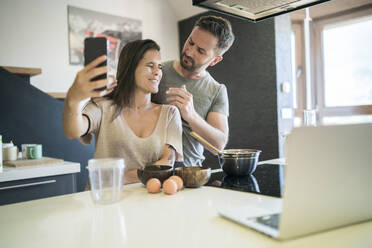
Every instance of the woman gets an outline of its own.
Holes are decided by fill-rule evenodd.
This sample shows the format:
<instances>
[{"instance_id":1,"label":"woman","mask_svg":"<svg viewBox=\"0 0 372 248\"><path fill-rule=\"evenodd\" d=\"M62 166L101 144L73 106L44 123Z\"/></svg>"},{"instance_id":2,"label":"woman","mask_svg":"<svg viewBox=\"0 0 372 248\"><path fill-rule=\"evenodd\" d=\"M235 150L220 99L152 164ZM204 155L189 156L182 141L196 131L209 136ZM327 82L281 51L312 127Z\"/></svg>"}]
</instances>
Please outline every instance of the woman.
<instances>
[{"instance_id":1,"label":"woman","mask_svg":"<svg viewBox=\"0 0 372 248\"><path fill-rule=\"evenodd\" d=\"M128 43L123 49L119 58L117 74L117 83L110 78L92 82L90 80L98 75L109 72L109 67L95 67L105 60L105 56L100 57L78 72L74 82L67 94L63 114L64 131L67 138L80 138L81 143L90 144L93 133L95 136L95 158L120 157L125 158L126 171L124 180L126 184L138 181L136 169L150 164L166 164L173 165L175 160L182 161L182 127L180 115L176 107L168 105L161 105L151 102L151 94L158 93L158 86L162 76L162 69L160 53L160 48L153 40L138 40ZM94 90L104 86L108 87L102 91Z\"/></svg>"}]
</instances>

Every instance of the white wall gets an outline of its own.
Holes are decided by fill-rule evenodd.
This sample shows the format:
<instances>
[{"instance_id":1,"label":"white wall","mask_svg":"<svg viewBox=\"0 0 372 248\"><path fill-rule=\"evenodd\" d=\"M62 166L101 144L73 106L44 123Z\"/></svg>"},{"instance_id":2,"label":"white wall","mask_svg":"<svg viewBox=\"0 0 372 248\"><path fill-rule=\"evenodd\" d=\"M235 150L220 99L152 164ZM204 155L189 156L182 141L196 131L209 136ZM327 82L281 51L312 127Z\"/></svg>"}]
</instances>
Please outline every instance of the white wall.
<instances>
[{"instance_id":1,"label":"white wall","mask_svg":"<svg viewBox=\"0 0 372 248\"><path fill-rule=\"evenodd\" d=\"M207 9L198 7L192 5L192 0L168 0L168 2L171 8L176 16L177 20L182 20L201 13L209 11Z\"/></svg>"},{"instance_id":2,"label":"white wall","mask_svg":"<svg viewBox=\"0 0 372 248\"><path fill-rule=\"evenodd\" d=\"M177 20L167 0L48 0L0 0L0 66L12 66L42 68L42 74L31 78L31 84L46 92L66 92L73 81L76 73L83 67L74 65L69 65L67 5L98 11L114 15L142 20L143 38L151 38L158 42L161 47L162 60L178 58L178 39Z\"/></svg>"}]
</instances>

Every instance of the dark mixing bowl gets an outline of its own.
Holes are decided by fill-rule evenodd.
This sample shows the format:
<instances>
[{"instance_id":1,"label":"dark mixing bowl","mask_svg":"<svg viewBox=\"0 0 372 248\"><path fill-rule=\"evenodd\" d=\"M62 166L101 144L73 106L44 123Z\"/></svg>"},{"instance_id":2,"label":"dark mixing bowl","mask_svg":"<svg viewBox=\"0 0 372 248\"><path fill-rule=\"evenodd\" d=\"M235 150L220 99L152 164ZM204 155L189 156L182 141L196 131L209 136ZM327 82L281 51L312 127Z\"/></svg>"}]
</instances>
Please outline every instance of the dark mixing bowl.
<instances>
[{"instance_id":1,"label":"dark mixing bowl","mask_svg":"<svg viewBox=\"0 0 372 248\"><path fill-rule=\"evenodd\" d=\"M250 149L228 149L221 152L223 153L218 155L219 162L221 167L226 174L232 176L244 176L252 174L255 170L257 166L259 156L261 152L260 150Z\"/></svg>"},{"instance_id":2,"label":"dark mixing bowl","mask_svg":"<svg viewBox=\"0 0 372 248\"><path fill-rule=\"evenodd\" d=\"M156 178L160 180L161 182L162 183L171 176L173 175L173 168L172 166L164 165L149 165L142 169L137 169L137 175L141 182L145 185L146 185L147 181L152 178Z\"/></svg>"}]
</instances>

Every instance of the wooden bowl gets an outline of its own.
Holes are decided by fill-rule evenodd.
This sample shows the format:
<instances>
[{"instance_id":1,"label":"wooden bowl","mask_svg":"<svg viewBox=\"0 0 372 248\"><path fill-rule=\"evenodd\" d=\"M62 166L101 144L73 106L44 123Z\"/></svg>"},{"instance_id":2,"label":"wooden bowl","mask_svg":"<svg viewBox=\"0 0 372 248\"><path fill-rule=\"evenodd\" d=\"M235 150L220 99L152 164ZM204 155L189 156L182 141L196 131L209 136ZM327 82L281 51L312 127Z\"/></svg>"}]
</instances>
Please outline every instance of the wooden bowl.
<instances>
[{"instance_id":1,"label":"wooden bowl","mask_svg":"<svg viewBox=\"0 0 372 248\"><path fill-rule=\"evenodd\" d=\"M205 166L199 167L201 166L198 166L194 167L180 167L175 169L175 175L180 176L182 179L185 187L192 188L194 188L199 187L204 185L209 181L211 174L211 170L209 167Z\"/></svg>"},{"instance_id":2,"label":"wooden bowl","mask_svg":"<svg viewBox=\"0 0 372 248\"><path fill-rule=\"evenodd\" d=\"M147 181L152 178L156 178L160 180L161 182L162 183L171 176L173 175L173 167L168 165L149 165L142 169L137 169L137 175L141 182L145 185L146 185Z\"/></svg>"}]
</instances>

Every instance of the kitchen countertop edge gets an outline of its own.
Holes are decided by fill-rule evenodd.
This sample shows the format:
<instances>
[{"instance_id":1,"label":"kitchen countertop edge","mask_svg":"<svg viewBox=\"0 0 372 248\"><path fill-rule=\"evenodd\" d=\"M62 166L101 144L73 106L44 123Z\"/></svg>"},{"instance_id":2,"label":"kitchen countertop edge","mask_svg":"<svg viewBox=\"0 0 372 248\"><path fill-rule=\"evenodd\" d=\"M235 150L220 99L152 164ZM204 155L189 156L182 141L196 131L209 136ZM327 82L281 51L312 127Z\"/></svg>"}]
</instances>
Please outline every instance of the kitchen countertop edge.
<instances>
[{"instance_id":1,"label":"kitchen countertop edge","mask_svg":"<svg viewBox=\"0 0 372 248\"><path fill-rule=\"evenodd\" d=\"M78 173L80 172L80 164L78 163L65 161L63 164L48 165L32 166L28 166L16 168L9 167L3 166L3 170L0 174L0 183L4 182L27 179L42 177Z\"/></svg>"}]
</instances>

